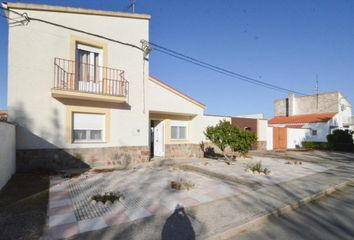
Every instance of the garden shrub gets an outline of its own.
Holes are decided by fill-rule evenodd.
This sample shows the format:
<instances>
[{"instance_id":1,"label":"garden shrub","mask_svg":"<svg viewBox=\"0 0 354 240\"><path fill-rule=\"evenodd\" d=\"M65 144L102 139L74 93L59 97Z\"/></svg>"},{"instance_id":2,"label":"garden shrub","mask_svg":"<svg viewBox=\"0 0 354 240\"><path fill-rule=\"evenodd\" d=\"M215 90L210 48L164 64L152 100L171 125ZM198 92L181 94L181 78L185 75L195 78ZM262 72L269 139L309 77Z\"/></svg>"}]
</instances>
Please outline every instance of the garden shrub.
<instances>
[{"instance_id":1,"label":"garden shrub","mask_svg":"<svg viewBox=\"0 0 354 240\"><path fill-rule=\"evenodd\" d=\"M319 142L309 141L305 141L301 143L304 148L311 149L324 150L328 149L328 144L325 142Z\"/></svg>"},{"instance_id":2,"label":"garden shrub","mask_svg":"<svg viewBox=\"0 0 354 240\"><path fill-rule=\"evenodd\" d=\"M327 139L329 148L333 150L342 151L354 151L353 136L353 132L348 130L334 130L332 134L327 135Z\"/></svg>"},{"instance_id":3,"label":"garden shrub","mask_svg":"<svg viewBox=\"0 0 354 240\"><path fill-rule=\"evenodd\" d=\"M246 155L250 149L251 149L252 145L256 143L257 139L254 133L248 131L244 131L235 126L233 126L230 122L226 121L221 121L215 126L211 126L207 127L204 133L207 138L222 151L227 163L230 164L230 160L225 151L226 147L230 147L233 151L238 152L242 155Z\"/></svg>"}]
</instances>

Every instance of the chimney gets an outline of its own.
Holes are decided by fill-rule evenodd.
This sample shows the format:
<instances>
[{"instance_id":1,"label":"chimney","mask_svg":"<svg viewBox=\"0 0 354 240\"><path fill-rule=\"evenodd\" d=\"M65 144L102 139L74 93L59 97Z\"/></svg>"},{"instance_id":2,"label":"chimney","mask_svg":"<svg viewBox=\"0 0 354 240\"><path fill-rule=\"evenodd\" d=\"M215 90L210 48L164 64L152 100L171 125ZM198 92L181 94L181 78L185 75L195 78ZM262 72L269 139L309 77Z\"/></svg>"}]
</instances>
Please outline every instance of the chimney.
<instances>
[{"instance_id":1,"label":"chimney","mask_svg":"<svg viewBox=\"0 0 354 240\"><path fill-rule=\"evenodd\" d=\"M294 93L289 93L288 98L287 115L290 116L296 115L295 108L295 106L296 102L295 104L296 99L295 99L296 97Z\"/></svg>"}]
</instances>

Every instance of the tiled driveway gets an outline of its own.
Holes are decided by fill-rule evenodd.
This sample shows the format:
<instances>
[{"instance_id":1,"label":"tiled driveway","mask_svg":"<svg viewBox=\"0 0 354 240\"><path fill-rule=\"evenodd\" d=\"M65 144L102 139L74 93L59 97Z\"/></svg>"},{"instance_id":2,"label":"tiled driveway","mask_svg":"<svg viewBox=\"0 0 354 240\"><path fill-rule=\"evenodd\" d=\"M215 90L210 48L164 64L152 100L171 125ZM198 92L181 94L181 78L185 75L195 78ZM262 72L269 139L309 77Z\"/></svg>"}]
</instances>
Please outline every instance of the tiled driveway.
<instances>
[{"instance_id":1,"label":"tiled driveway","mask_svg":"<svg viewBox=\"0 0 354 240\"><path fill-rule=\"evenodd\" d=\"M147 168L135 170L119 171L104 173L92 173L84 174L79 177L70 179L66 179L59 177L52 177L49 198L47 233L45 237L51 239L57 239L69 237L81 233L101 229L110 226L119 224L154 215L169 214L179 207L189 207L242 193L248 191L240 187L236 187L223 182L217 179L207 177L191 172L186 172L171 168ZM115 203L110 205L94 204L91 201L91 197L96 194L99 194L110 191L118 191L123 192L125 199L121 202ZM194 189L177 191L170 188L170 181L182 179L191 180L195 185Z\"/></svg>"}]
</instances>

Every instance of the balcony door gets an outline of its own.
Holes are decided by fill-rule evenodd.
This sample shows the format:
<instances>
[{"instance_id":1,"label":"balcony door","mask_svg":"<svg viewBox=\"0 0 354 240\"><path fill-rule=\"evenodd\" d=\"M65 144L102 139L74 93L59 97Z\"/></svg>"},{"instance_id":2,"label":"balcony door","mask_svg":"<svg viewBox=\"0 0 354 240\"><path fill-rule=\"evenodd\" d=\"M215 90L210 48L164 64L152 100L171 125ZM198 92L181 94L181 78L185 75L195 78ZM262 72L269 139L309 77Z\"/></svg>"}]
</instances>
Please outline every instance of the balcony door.
<instances>
[{"instance_id":1,"label":"balcony door","mask_svg":"<svg viewBox=\"0 0 354 240\"><path fill-rule=\"evenodd\" d=\"M76 68L77 68L76 73L77 78L76 85L76 89L83 92L101 93L103 88L103 78L102 65L103 53L102 49L89 46L81 44L77 44L76 53L76 63L77 61Z\"/></svg>"}]
</instances>

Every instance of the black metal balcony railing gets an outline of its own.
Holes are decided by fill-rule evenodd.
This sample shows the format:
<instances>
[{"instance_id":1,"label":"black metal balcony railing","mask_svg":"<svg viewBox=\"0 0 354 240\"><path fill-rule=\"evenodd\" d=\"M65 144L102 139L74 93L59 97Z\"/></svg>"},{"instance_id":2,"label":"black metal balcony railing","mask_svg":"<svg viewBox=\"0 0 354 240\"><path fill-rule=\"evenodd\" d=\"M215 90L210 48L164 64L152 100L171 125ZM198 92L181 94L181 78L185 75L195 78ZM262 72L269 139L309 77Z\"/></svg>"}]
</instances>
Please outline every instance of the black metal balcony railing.
<instances>
[{"instance_id":1,"label":"black metal balcony railing","mask_svg":"<svg viewBox=\"0 0 354 240\"><path fill-rule=\"evenodd\" d=\"M124 77L124 71L122 70L105 67L96 65L72 61L59 58L54 58L54 89L98 94L102 95L119 96L128 97L129 83Z\"/></svg>"}]
</instances>

